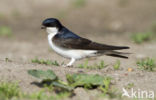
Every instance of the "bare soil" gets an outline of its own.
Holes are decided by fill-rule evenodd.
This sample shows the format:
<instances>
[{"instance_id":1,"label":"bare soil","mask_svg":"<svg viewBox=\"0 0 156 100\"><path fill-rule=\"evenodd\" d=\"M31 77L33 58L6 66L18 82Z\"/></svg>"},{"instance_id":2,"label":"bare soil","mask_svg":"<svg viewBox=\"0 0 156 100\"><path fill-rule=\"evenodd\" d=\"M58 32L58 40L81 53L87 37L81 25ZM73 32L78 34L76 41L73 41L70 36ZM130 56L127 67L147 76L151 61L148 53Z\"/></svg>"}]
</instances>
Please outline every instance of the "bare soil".
<instances>
[{"instance_id":1,"label":"bare soil","mask_svg":"<svg viewBox=\"0 0 156 100\"><path fill-rule=\"evenodd\" d=\"M32 69L51 69L63 80L65 80L65 75L68 73L77 73L81 72L91 74L99 74L105 76L111 76L113 79L112 83L118 90L122 92L122 88L129 83L134 83L134 89L149 90L156 92L156 72L152 72L144 71L139 70L136 64L136 60L148 57L155 58L156 60L156 41L154 40L138 45L133 42L130 37L134 32L142 32L147 31L151 29L153 24L156 20L156 0L124 0L115 0L87 0L87 5L81 8L76 8L71 4L69 0L62 1L52 0L53 1L47 0L44 1L40 0L16 0L12 1L8 0L1 0L0 7L0 13L2 17L0 17L0 26L9 26L12 30L13 35L9 37L0 36L0 81L19 81L21 89L26 92L34 92L42 89L30 83L38 80L27 74L27 70ZM85 61L85 59L76 62L73 68L68 68L45 65L35 64L30 61L36 57L44 59L56 60L61 63L63 61L67 64L69 60L61 57L54 52L50 49L47 40L47 36L46 32L40 29L41 23L43 19L48 17L56 17L60 19L63 23L67 27L77 34L97 42L114 45L125 45L130 47L130 49L124 51L133 53L129 57L129 59L123 59L104 56L98 57L94 59L89 59L89 64L99 63L102 59L108 66L105 68L100 70L96 70L82 69L76 67ZM81 88L77 88L75 91L76 95L72 98L68 98L71 100L96 100L98 92L95 90L88 92ZM121 61L121 65L120 70L114 70L113 65L118 59ZM9 58L12 62L6 62L4 58ZM128 68L132 68L134 70L132 72L128 72ZM11 2L13 6L8 6Z\"/></svg>"}]
</instances>

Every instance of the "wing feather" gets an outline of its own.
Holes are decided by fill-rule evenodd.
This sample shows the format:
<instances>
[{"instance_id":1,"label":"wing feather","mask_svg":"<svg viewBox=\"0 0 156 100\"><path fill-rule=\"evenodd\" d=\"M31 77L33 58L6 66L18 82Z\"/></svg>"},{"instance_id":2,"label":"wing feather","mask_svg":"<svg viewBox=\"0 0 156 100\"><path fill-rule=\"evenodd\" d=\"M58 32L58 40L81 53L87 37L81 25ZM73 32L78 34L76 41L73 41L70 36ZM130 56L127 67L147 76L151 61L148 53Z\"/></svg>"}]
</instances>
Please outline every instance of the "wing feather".
<instances>
[{"instance_id":1,"label":"wing feather","mask_svg":"<svg viewBox=\"0 0 156 100\"><path fill-rule=\"evenodd\" d=\"M91 50L116 50L125 49L129 49L129 47L125 46L115 46L103 44L98 43L94 42L93 42L90 40L84 38L78 37L80 38L69 38L63 39L65 38L59 38L57 35L52 39L53 43L54 43L59 46L64 48L71 49L76 49Z\"/></svg>"}]
</instances>

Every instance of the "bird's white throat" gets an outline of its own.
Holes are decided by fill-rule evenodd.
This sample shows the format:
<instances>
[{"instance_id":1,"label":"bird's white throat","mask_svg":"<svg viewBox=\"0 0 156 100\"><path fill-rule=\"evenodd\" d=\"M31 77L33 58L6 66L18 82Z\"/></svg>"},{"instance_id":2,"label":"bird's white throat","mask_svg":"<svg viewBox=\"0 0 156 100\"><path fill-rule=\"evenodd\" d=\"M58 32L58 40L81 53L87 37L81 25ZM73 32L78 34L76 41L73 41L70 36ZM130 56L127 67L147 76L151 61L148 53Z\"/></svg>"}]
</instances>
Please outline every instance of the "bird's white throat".
<instances>
[{"instance_id":1,"label":"bird's white throat","mask_svg":"<svg viewBox=\"0 0 156 100\"><path fill-rule=\"evenodd\" d=\"M48 41L51 48L54 48L55 47L53 43L52 42L52 38L58 33L58 29L55 27L47 27L46 30L48 34Z\"/></svg>"},{"instance_id":2,"label":"bird's white throat","mask_svg":"<svg viewBox=\"0 0 156 100\"><path fill-rule=\"evenodd\" d=\"M46 30L48 34L53 34L54 35L58 33L58 29L55 27L47 27Z\"/></svg>"}]
</instances>

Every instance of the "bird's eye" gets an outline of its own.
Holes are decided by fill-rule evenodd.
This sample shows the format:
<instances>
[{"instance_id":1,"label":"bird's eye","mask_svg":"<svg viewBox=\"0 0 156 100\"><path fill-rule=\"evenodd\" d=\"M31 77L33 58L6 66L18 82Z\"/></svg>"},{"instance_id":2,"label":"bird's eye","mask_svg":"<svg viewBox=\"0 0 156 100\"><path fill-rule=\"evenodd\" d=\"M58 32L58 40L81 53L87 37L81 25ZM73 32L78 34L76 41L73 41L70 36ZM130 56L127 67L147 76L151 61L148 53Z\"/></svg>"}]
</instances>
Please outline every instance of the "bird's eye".
<instances>
[{"instance_id":1,"label":"bird's eye","mask_svg":"<svg viewBox=\"0 0 156 100\"><path fill-rule=\"evenodd\" d=\"M50 26L51 24L50 23L46 23L46 26Z\"/></svg>"}]
</instances>

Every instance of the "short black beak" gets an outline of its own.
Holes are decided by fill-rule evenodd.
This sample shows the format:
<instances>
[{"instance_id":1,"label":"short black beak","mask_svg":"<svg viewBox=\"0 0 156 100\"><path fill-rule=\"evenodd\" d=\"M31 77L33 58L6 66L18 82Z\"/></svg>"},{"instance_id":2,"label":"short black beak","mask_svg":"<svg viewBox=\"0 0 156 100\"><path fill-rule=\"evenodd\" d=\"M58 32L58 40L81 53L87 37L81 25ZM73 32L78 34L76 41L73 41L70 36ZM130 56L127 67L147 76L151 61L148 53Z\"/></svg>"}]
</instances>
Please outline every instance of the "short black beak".
<instances>
[{"instance_id":1,"label":"short black beak","mask_svg":"<svg viewBox=\"0 0 156 100\"><path fill-rule=\"evenodd\" d=\"M42 26L41 29L46 29L46 27L44 26Z\"/></svg>"}]
</instances>

